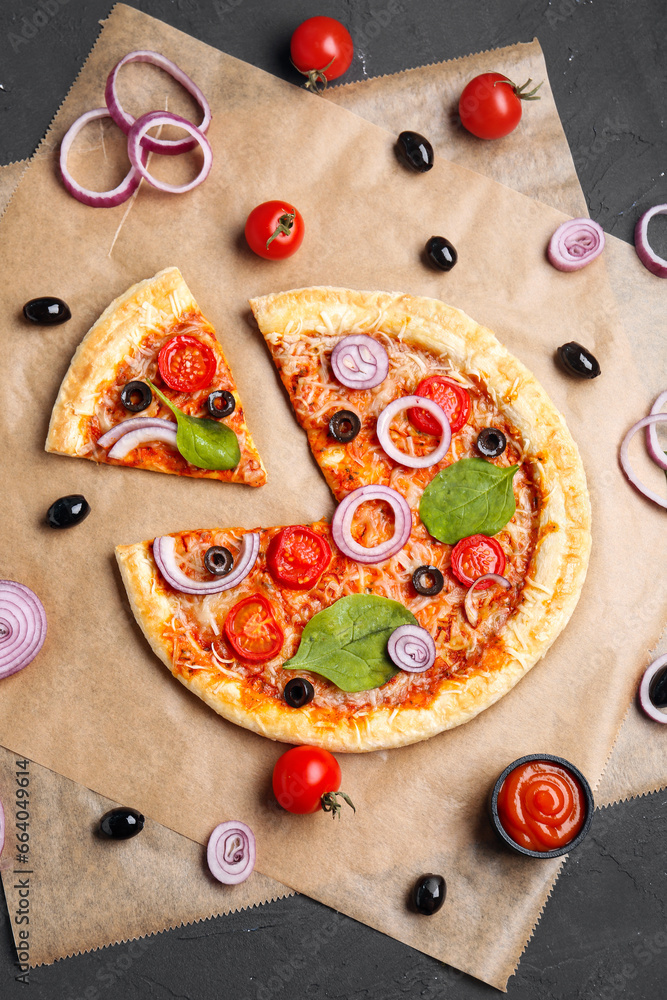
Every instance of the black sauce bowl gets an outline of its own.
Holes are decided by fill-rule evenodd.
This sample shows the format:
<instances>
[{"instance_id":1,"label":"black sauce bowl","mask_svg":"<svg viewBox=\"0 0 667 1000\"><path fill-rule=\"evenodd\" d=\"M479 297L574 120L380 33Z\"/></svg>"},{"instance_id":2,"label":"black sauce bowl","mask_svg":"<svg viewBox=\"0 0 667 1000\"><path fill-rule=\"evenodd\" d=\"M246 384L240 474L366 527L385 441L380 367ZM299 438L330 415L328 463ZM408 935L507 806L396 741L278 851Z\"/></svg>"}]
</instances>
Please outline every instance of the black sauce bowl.
<instances>
[{"instance_id":1,"label":"black sauce bowl","mask_svg":"<svg viewBox=\"0 0 667 1000\"><path fill-rule=\"evenodd\" d=\"M592 791L586 778L577 767L563 758L545 753L522 756L510 763L502 772L496 781L490 794L488 804L491 823L497 836L513 851L523 856L540 859L551 859L567 854L580 845L588 834L592 821L594 809L594 801ZM557 764L568 770L578 781L585 797L585 817L583 826L577 835L570 841L561 847L545 852L531 850L520 845L511 838L502 825L498 812L498 796L503 783L509 774L517 767L532 761L544 761Z\"/></svg>"}]
</instances>

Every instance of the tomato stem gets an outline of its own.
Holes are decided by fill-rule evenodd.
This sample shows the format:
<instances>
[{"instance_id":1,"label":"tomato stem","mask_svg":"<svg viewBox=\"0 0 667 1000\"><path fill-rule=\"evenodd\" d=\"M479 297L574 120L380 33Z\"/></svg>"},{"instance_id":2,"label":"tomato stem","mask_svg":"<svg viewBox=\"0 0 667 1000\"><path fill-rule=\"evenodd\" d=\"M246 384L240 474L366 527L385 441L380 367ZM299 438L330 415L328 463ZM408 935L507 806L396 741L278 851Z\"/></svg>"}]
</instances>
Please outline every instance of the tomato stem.
<instances>
[{"instance_id":1,"label":"tomato stem","mask_svg":"<svg viewBox=\"0 0 667 1000\"><path fill-rule=\"evenodd\" d=\"M297 71L308 78L304 85L304 87L314 93L321 95L326 88L328 81L325 74L327 70L331 67L336 57L334 55L328 64L321 69L313 69L306 71L302 71L294 64L293 60L290 60Z\"/></svg>"},{"instance_id":2,"label":"tomato stem","mask_svg":"<svg viewBox=\"0 0 667 1000\"><path fill-rule=\"evenodd\" d=\"M356 809L350 797L344 792L338 791L324 793L321 797L321 807L324 812L331 812L335 820L336 817L340 818L341 808L341 803L337 801L336 796L341 796L343 799L353 810L356 814Z\"/></svg>"},{"instance_id":3,"label":"tomato stem","mask_svg":"<svg viewBox=\"0 0 667 1000\"><path fill-rule=\"evenodd\" d=\"M278 225L266 243L267 250L272 241L277 238L279 234L289 235L295 220L295 212L282 214L278 220Z\"/></svg>"},{"instance_id":4,"label":"tomato stem","mask_svg":"<svg viewBox=\"0 0 667 1000\"><path fill-rule=\"evenodd\" d=\"M500 83L505 82L509 83L516 96L522 100L537 100L541 99L541 95L537 95L537 91L541 88L543 82L540 83L530 91L526 92L526 88L532 83L532 78L529 78L523 85L518 86L509 79L494 81L493 87Z\"/></svg>"}]
</instances>

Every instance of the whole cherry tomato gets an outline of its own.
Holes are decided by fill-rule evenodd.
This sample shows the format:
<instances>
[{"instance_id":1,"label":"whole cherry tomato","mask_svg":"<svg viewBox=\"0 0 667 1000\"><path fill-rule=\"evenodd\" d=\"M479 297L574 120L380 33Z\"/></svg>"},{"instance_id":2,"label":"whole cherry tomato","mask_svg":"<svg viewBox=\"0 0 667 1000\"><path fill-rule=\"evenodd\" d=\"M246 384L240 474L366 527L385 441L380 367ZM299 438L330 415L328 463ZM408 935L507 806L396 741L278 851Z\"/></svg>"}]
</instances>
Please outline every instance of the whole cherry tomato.
<instances>
[{"instance_id":1,"label":"whole cherry tomato","mask_svg":"<svg viewBox=\"0 0 667 1000\"><path fill-rule=\"evenodd\" d=\"M354 805L346 793L339 791L341 780L341 769L335 757L325 749L305 746L298 746L289 750L280 757L274 767L272 783L274 793L279 804L288 811L295 814L310 814L322 809L327 812L332 812L334 817L340 814L341 806L336 797L340 795L349 806L356 812Z\"/></svg>"},{"instance_id":2,"label":"whole cherry tomato","mask_svg":"<svg viewBox=\"0 0 667 1000\"><path fill-rule=\"evenodd\" d=\"M453 573L461 583L470 587L476 579L488 573L502 575L506 562L504 551L496 539L481 534L477 534L460 540L454 547L451 554L451 568ZM476 589L483 590L491 586L492 581L485 581Z\"/></svg>"},{"instance_id":3,"label":"whole cherry tomato","mask_svg":"<svg viewBox=\"0 0 667 1000\"><path fill-rule=\"evenodd\" d=\"M491 72L479 75L469 82L462 92L459 103L459 113L463 126L470 132L481 139L496 139L506 136L516 128L522 116L522 101L540 99L536 92L542 84L530 91L525 91L532 81L529 79L526 83L519 87L502 74Z\"/></svg>"},{"instance_id":4,"label":"whole cherry tomato","mask_svg":"<svg viewBox=\"0 0 667 1000\"><path fill-rule=\"evenodd\" d=\"M266 201L255 207L248 217L245 227L245 237L250 247L257 255L270 260L284 259L294 254L302 244L305 230L303 218L295 207L284 201Z\"/></svg>"},{"instance_id":5,"label":"whole cherry tomato","mask_svg":"<svg viewBox=\"0 0 667 1000\"><path fill-rule=\"evenodd\" d=\"M272 658L280 651L283 641L283 632L275 620L270 603L263 595L253 594L243 599L233 606L226 617L223 628L226 637L235 652L240 658L252 662L262 662Z\"/></svg>"},{"instance_id":6,"label":"whole cherry tomato","mask_svg":"<svg viewBox=\"0 0 667 1000\"><path fill-rule=\"evenodd\" d=\"M429 398L439 404L444 411L449 421L452 433L459 431L468 421L471 410L471 402L468 391L457 383L442 376L428 376L421 381L415 390L415 394ZM411 423L420 431L438 435L442 432L440 425L428 411L418 408L411 408L408 412L408 417Z\"/></svg>"},{"instance_id":7,"label":"whole cherry tomato","mask_svg":"<svg viewBox=\"0 0 667 1000\"><path fill-rule=\"evenodd\" d=\"M354 50L353 42L350 34L343 24L333 18L324 16L315 16L304 21L293 33L290 46L291 60L297 70L308 77L306 88L313 90L323 90L327 82L337 78L346 72L352 61Z\"/></svg>"},{"instance_id":8,"label":"whole cherry tomato","mask_svg":"<svg viewBox=\"0 0 667 1000\"><path fill-rule=\"evenodd\" d=\"M331 550L326 540L308 527L299 525L284 527L272 540L267 551L267 563L270 572L276 582L290 589L305 590L313 587L331 560Z\"/></svg>"},{"instance_id":9,"label":"whole cherry tomato","mask_svg":"<svg viewBox=\"0 0 667 1000\"><path fill-rule=\"evenodd\" d=\"M158 369L165 384L176 391L185 392L195 392L210 385L216 373L216 359L212 349L194 336L183 334L169 339L161 349L158 356Z\"/></svg>"}]
</instances>

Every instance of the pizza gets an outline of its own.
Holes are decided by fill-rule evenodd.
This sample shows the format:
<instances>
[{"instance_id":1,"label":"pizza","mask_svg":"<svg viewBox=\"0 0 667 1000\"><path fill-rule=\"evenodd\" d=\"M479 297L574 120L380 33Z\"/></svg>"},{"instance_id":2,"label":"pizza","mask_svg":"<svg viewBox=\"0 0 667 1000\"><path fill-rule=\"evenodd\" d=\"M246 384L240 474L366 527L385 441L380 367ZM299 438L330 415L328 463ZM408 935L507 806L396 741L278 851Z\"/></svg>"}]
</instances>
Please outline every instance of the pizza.
<instances>
[{"instance_id":1,"label":"pizza","mask_svg":"<svg viewBox=\"0 0 667 1000\"><path fill-rule=\"evenodd\" d=\"M562 417L532 374L500 344L493 334L460 311L435 300L405 295L318 287L278 293L251 301L251 306L310 447L338 503L332 522L244 530L225 527L185 531L117 549L117 558L135 616L152 647L174 676L225 718L273 739L353 753L414 743L467 721L506 694L545 653L572 615L584 580L590 549L590 507L581 457Z\"/></svg>"},{"instance_id":2,"label":"pizza","mask_svg":"<svg viewBox=\"0 0 667 1000\"><path fill-rule=\"evenodd\" d=\"M111 303L80 343L63 381L53 409L45 449L50 452L90 459L99 463L151 470L165 473L261 486L266 482L266 472L248 430L238 392L213 326L205 319L178 269L172 266L130 288Z\"/></svg>"}]
</instances>

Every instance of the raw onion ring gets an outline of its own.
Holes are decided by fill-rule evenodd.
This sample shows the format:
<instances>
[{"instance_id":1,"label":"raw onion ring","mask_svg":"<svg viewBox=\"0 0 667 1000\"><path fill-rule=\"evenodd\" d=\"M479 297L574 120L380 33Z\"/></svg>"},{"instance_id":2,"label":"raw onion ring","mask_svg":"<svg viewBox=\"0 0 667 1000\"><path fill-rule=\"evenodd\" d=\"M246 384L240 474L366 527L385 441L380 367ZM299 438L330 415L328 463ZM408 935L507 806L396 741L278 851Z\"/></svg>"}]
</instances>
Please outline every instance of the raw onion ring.
<instances>
[{"instance_id":1,"label":"raw onion ring","mask_svg":"<svg viewBox=\"0 0 667 1000\"><path fill-rule=\"evenodd\" d=\"M176 424L172 421L164 418L154 417L134 417L121 421L99 437L96 443L101 447L107 448L114 444L122 437L129 432L146 427L154 427L161 428L167 426L176 429Z\"/></svg>"},{"instance_id":2,"label":"raw onion ring","mask_svg":"<svg viewBox=\"0 0 667 1000\"><path fill-rule=\"evenodd\" d=\"M652 424L646 427L647 448L652 459L663 470L667 471L667 457L664 450L660 446L657 435L656 425ZM655 415L661 412L662 408L667 402L667 390L661 393L655 401L650 411L650 415Z\"/></svg>"},{"instance_id":3,"label":"raw onion ring","mask_svg":"<svg viewBox=\"0 0 667 1000\"><path fill-rule=\"evenodd\" d=\"M590 263L602 253L605 243L605 235L601 226L596 222L588 218L577 218L565 222L558 227L550 239L547 252L550 263L559 270L568 272L578 270Z\"/></svg>"},{"instance_id":4,"label":"raw onion ring","mask_svg":"<svg viewBox=\"0 0 667 1000\"><path fill-rule=\"evenodd\" d=\"M204 112L203 120L197 127L202 134L206 132L211 120L211 112L209 104L201 90L176 64L159 53L149 50L135 50L122 58L111 71L107 79L105 90L105 99L109 114L124 133L128 135L136 119L125 111L120 104L116 89L117 76L122 67L130 63L141 62L149 63L163 70L179 83L193 96ZM197 139L165 140L146 135L141 138L141 145L145 150L168 155L177 155L194 149L197 144Z\"/></svg>"},{"instance_id":5,"label":"raw onion ring","mask_svg":"<svg viewBox=\"0 0 667 1000\"><path fill-rule=\"evenodd\" d=\"M651 247L648 241L648 224L655 215L662 214L667 214L667 204L654 206L642 215L636 224L634 236L636 253L644 266L652 273L659 277L667 278L667 260L659 256Z\"/></svg>"},{"instance_id":6,"label":"raw onion ring","mask_svg":"<svg viewBox=\"0 0 667 1000\"><path fill-rule=\"evenodd\" d=\"M659 657L651 663L644 673L639 687L638 694L641 708L647 716L656 721L663 724L667 724L667 714L654 705L650 697L650 690L651 684L656 675L661 672L663 668L667 667L667 654Z\"/></svg>"},{"instance_id":7,"label":"raw onion ring","mask_svg":"<svg viewBox=\"0 0 667 1000\"><path fill-rule=\"evenodd\" d=\"M393 663L405 672L416 673L425 671L431 667L435 661L436 655L436 648L434 640L428 631L419 625L405 624L395 629L391 634L388 641L387 650L389 656Z\"/></svg>"},{"instance_id":8,"label":"raw onion ring","mask_svg":"<svg viewBox=\"0 0 667 1000\"><path fill-rule=\"evenodd\" d=\"M647 498L667 509L667 499L643 484L631 467L628 454L629 442L638 430L662 422L667 422L667 413L655 413L643 418L635 423L629 430L622 441L619 458L622 469L628 480L635 488Z\"/></svg>"},{"instance_id":9,"label":"raw onion ring","mask_svg":"<svg viewBox=\"0 0 667 1000\"><path fill-rule=\"evenodd\" d=\"M252 830L245 824L239 821L228 821L216 826L209 839L207 849L207 862L212 875L220 882L230 885L238 884L246 880L253 871L256 858L256 842Z\"/></svg>"},{"instance_id":10,"label":"raw onion ring","mask_svg":"<svg viewBox=\"0 0 667 1000\"><path fill-rule=\"evenodd\" d=\"M259 552L260 540L260 533L246 533L235 561L234 569L226 576L210 582L193 580L184 573L177 564L175 554L175 539L170 535L157 537L153 543L153 557L163 577L172 588L183 593L198 595L204 595L220 593L236 586L249 574L255 563Z\"/></svg>"},{"instance_id":11,"label":"raw onion ring","mask_svg":"<svg viewBox=\"0 0 667 1000\"><path fill-rule=\"evenodd\" d=\"M165 193L182 194L191 190L203 182L209 174L212 163L212 150L206 137L196 126L179 116L168 112L154 111L142 116L133 123L128 135L128 155L133 166L150 185ZM203 154L203 162L200 172L193 180L183 185L172 185L157 179L150 174L144 162L145 151L141 145L142 139L150 128L169 124L178 126L190 133L201 147Z\"/></svg>"},{"instance_id":12,"label":"raw onion ring","mask_svg":"<svg viewBox=\"0 0 667 1000\"><path fill-rule=\"evenodd\" d=\"M436 464L444 458L451 444L451 429L449 421L442 407L436 402L427 397L416 395L411 395L396 399L383 409L378 418L376 432L381 445L386 454L395 461L409 468L426 468ZM417 406L425 410L430 414L440 423L442 430L441 438L438 446L434 451L422 456L411 456L401 451L392 442L389 433L389 428L394 416L403 410L409 409Z\"/></svg>"},{"instance_id":13,"label":"raw onion ring","mask_svg":"<svg viewBox=\"0 0 667 1000\"><path fill-rule=\"evenodd\" d=\"M397 553L406 543L410 535L412 526L412 516L408 503L402 495L392 488L381 485L368 485L355 489L338 505L332 520L332 533L335 543L344 555L361 563L376 564L385 561ZM363 502L374 499L383 500L389 503L394 513L395 522L393 536L381 544L371 547L365 547L351 537L351 527L355 512Z\"/></svg>"},{"instance_id":14,"label":"raw onion ring","mask_svg":"<svg viewBox=\"0 0 667 1000\"><path fill-rule=\"evenodd\" d=\"M177 447L177 427L172 421L164 421L171 426L159 427L151 427L139 428L122 435L119 439L107 452L107 457L114 460L122 460L133 450L145 444L156 442L160 442Z\"/></svg>"},{"instance_id":15,"label":"raw onion ring","mask_svg":"<svg viewBox=\"0 0 667 1000\"><path fill-rule=\"evenodd\" d=\"M0 679L19 671L30 663L37 655L45 641L47 626L45 610L37 595L25 585L9 580L0 580Z\"/></svg>"},{"instance_id":16,"label":"raw onion ring","mask_svg":"<svg viewBox=\"0 0 667 1000\"><path fill-rule=\"evenodd\" d=\"M331 355L331 365L335 376L339 382L349 388L356 389L370 389L380 384L388 376L389 360L385 348L373 338L364 334L346 336L336 344Z\"/></svg>"},{"instance_id":17,"label":"raw onion ring","mask_svg":"<svg viewBox=\"0 0 667 1000\"><path fill-rule=\"evenodd\" d=\"M479 618L478 611L474 605L472 599L473 593L478 586L484 582L488 581L497 583L507 590L511 589L511 583L506 577L499 574L489 573L481 576L475 580L468 590L464 602L464 609L469 622L473 628L477 626Z\"/></svg>"},{"instance_id":18,"label":"raw onion ring","mask_svg":"<svg viewBox=\"0 0 667 1000\"><path fill-rule=\"evenodd\" d=\"M134 193L141 181L141 174L133 164L125 177L116 188L106 192L98 192L87 189L78 184L69 172L67 165L68 155L73 142L79 132L88 122L106 117L112 117L106 107L92 110L83 114L70 126L61 143L59 163L62 181L67 191L79 201L91 207L114 207L123 203ZM143 160L147 159L147 152L143 151Z\"/></svg>"}]
</instances>

